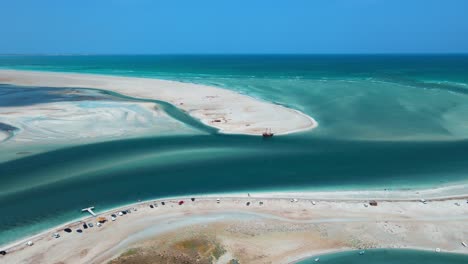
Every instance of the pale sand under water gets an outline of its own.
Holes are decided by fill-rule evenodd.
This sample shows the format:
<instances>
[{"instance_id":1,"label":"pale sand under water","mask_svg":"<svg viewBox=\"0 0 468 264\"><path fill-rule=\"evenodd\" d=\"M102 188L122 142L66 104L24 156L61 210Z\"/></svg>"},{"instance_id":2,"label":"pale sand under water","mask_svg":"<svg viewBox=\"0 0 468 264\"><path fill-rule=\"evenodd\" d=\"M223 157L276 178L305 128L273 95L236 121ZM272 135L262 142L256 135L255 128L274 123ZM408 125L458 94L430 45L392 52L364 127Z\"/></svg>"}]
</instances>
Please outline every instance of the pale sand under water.
<instances>
[{"instance_id":1,"label":"pale sand under water","mask_svg":"<svg viewBox=\"0 0 468 264\"><path fill-rule=\"evenodd\" d=\"M159 135L166 133L177 133L181 134L189 132L196 133L194 130L187 128L180 122L171 118L163 111L155 107L155 103L141 102L123 102L102 101L98 102L89 102L84 108L81 102L60 102L46 103L23 106L0 107L0 122L16 127L20 131L8 141L6 145L18 145L69 143L72 139L75 144L115 138L131 138L148 134ZM0 142L2 139L2 131L0 131Z\"/></svg>"},{"instance_id":2,"label":"pale sand under water","mask_svg":"<svg viewBox=\"0 0 468 264\"><path fill-rule=\"evenodd\" d=\"M275 134L286 134L315 128L318 124L314 119L298 111L243 95L229 90L202 85L155 79L108 76L102 75L24 71L10 70L0 70L0 83L25 86L59 87L92 88L106 90L132 97L158 100L168 102L183 110L206 125L218 128L221 133L259 135L269 127Z\"/></svg>"},{"instance_id":3,"label":"pale sand under water","mask_svg":"<svg viewBox=\"0 0 468 264\"><path fill-rule=\"evenodd\" d=\"M386 199L378 200L378 206L363 206L369 200L330 200L312 199L314 193L305 193L296 201L291 199L262 197L252 194L253 197L221 197L218 204L215 198L202 197L193 202L186 198L174 198L140 203L111 210L100 214L110 220L110 214L129 208L137 208L132 213L117 218L117 222L109 221L102 226L90 228L80 234L75 231L84 222L96 222L96 218L90 217L49 230L32 238L11 244L6 247L8 254L3 257L9 263L104 263L126 251L131 247L137 247L151 240L154 244L176 242L182 234L193 233L215 234L226 249L229 256L241 260L241 263L288 263L307 256L333 251L360 248L412 248L432 250L439 248L444 252L453 252L468 253L467 249L460 242L468 240L468 205L465 197L440 197L425 204L414 200L396 200ZM54 231L62 234L59 239L51 238ZM72 227L73 233L69 234L62 231L66 227ZM30 239L35 244L31 247L24 244ZM148 204L158 204L156 208L151 209ZM184 205L177 205L179 200L185 200ZM162 205L160 201L165 201L167 205ZM277 197L286 195L278 193ZM361 198L367 197L365 193Z\"/></svg>"},{"instance_id":4,"label":"pale sand under water","mask_svg":"<svg viewBox=\"0 0 468 264\"><path fill-rule=\"evenodd\" d=\"M2 131L0 131L0 142L1 142L5 140L10 136L9 133Z\"/></svg>"}]
</instances>

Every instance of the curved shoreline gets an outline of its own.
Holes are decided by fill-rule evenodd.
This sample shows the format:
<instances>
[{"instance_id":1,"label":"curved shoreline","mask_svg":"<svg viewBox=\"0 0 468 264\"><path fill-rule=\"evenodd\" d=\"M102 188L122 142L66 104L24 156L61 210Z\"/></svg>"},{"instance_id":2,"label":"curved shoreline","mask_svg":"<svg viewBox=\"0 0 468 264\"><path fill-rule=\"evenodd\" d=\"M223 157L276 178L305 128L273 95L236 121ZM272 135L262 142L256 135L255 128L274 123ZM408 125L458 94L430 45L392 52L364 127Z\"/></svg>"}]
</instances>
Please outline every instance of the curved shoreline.
<instances>
[{"instance_id":1,"label":"curved shoreline","mask_svg":"<svg viewBox=\"0 0 468 264\"><path fill-rule=\"evenodd\" d=\"M272 132L278 135L282 135L309 130L318 126L317 122L311 117L297 110L287 108L283 106L263 101L225 89L203 85L158 79L125 77L91 74L9 70L0 70L0 83L25 86L92 88L110 91L134 98L147 98L167 102L186 112L206 125L219 129L220 133L231 134L260 135L266 128L271 128Z\"/></svg>"},{"instance_id":2,"label":"curved shoreline","mask_svg":"<svg viewBox=\"0 0 468 264\"><path fill-rule=\"evenodd\" d=\"M222 204L227 204L234 205L248 201L265 201L265 203L272 203L284 201L289 202L289 200L298 198L305 203L309 204L313 201L319 204L330 204L332 208L337 209L333 204L339 208L344 205L349 206L364 203L372 199L373 196L369 196L365 193L358 198L354 197L346 199L340 199L341 194L338 192L331 192L332 195L327 198L323 192L319 193L308 192L310 193L277 193L251 193L251 194L195 195L197 203L202 203L211 204L210 207L205 207L189 214L194 216L198 215L202 217L208 215L214 216L229 213L233 215L239 215L246 214L261 218L300 224L311 223L334 223L343 221L348 222L366 222L365 218L356 218L355 220L346 218L328 218L324 220L303 219L299 218L295 220L287 217L278 215L285 208L274 207L268 208L267 212L248 211L225 208L212 208L217 199L221 199ZM95 221L95 217L87 216L62 224L39 233L39 234L10 243L2 246L1 250L6 250L8 254L22 251L28 247L24 245L28 241L38 242L49 239L53 233L57 232L61 233L65 227L76 228L85 222ZM104 216L109 217L109 215L130 208L147 209L150 204L157 203L164 201L171 206L177 206L177 201L182 200L190 202L190 197L166 197L168 198L153 199L141 202L119 206L98 213L98 216ZM419 215L416 219L385 219L388 221L429 221L442 222L446 220L453 221L466 221L468 216L463 214L458 216L440 216L435 212L437 214L430 216ZM468 195L448 196L441 196L425 197L428 202L453 204L453 202L460 202L462 206L466 206L465 202L468 197ZM384 198L382 197L376 200L380 203L397 204L420 204L419 200L414 198L407 199L397 198L393 199L390 197ZM186 213L181 212L180 216L173 216L180 219L186 217ZM354 193L359 196L359 191ZM422 246L421 249L429 249ZM317 254L322 254L325 252L319 252ZM237 218L233 216L231 220ZM171 215L164 215L168 217ZM371 217L367 215L365 217Z\"/></svg>"},{"instance_id":3,"label":"curved shoreline","mask_svg":"<svg viewBox=\"0 0 468 264\"><path fill-rule=\"evenodd\" d=\"M328 255L342 253L360 252L359 251L358 249L347 248L343 248L343 249L325 251L318 253L311 253L310 255L299 258L298 259L288 263L289 264L297 264L302 261L307 260L311 260L312 258L319 257L324 255ZM374 248L370 250L400 250L417 251L430 252L434 252L434 250L432 249L424 248L413 247L409 248L400 249L388 248ZM451 254L467 256L468 259L468 253L450 252L444 252L447 254Z\"/></svg>"},{"instance_id":4,"label":"curved shoreline","mask_svg":"<svg viewBox=\"0 0 468 264\"><path fill-rule=\"evenodd\" d=\"M2 123L0 121L0 143L1 143L5 142L15 137L16 134L19 129L8 124Z\"/></svg>"},{"instance_id":5,"label":"curved shoreline","mask_svg":"<svg viewBox=\"0 0 468 264\"><path fill-rule=\"evenodd\" d=\"M238 192L228 193L195 194L191 195L162 197L149 199L132 203L127 203L106 209L97 213L98 216L120 211L126 208L144 205L157 201L178 200L187 200L191 197L197 197L197 199L214 200L219 199L244 199L247 197L254 199L275 199L279 200L284 199L288 200L294 198L307 200L335 202L364 202L370 200L393 202L418 202L423 198L427 201L438 201L467 199L468 204L468 194L463 191L468 188L468 184L460 184L456 185L430 189L422 189L386 191L365 191L361 190L351 191L314 191L290 192L286 191L268 192L259 192L242 193ZM9 248L46 234L58 229L62 229L67 226L82 222L93 218L89 216L83 216L55 226L42 231L32 236L16 240L0 246L4 248Z\"/></svg>"}]
</instances>

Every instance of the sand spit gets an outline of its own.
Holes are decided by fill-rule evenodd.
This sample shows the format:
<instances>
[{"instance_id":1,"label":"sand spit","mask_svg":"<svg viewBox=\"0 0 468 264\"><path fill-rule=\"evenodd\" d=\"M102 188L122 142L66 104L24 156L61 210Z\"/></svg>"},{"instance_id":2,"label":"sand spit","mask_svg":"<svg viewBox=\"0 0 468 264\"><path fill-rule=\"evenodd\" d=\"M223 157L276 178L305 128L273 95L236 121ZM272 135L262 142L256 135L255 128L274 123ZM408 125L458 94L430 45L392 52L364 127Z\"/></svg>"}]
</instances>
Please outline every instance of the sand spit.
<instances>
[{"instance_id":1,"label":"sand spit","mask_svg":"<svg viewBox=\"0 0 468 264\"><path fill-rule=\"evenodd\" d=\"M202 85L155 79L108 76L103 75L43 72L8 70L0 70L0 83L25 86L92 88L106 90L137 98L153 99L168 102L185 111L205 124L219 129L221 133L259 135L267 128L271 128L275 134L286 134L315 128L318 124L314 119L298 111L271 103L258 100L248 96L224 89Z\"/></svg>"},{"instance_id":2,"label":"sand spit","mask_svg":"<svg viewBox=\"0 0 468 264\"><path fill-rule=\"evenodd\" d=\"M412 248L432 250L438 248L444 252L468 253L468 249L461 244L468 239L468 205L465 197L429 200L425 203L409 200L378 200L378 206L370 206L368 200L356 200L342 201L287 198L246 197L197 198L194 202L189 198L179 198L149 201L111 210L100 215L109 220L100 227L96 226L97 217L90 217L52 229L34 237L0 248L7 251L6 255L0 257L8 263L109 263L137 263L150 256L173 263L208 257L192 251L186 254L184 250L188 247L209 241L210 247L203 251L215 256L219 263L229 263L232 259L242 263L289 263L308 256L337 250L379 248ZM83 229L83 223L93 223L95 227ZM131 212L120 216L119 212L127 209ZM66 227L72 228L72 233L63 232ZM111 214L117 214L116 221L111 221ZM51 237L56 232L60 234L60 238ZM26 241L32 241L35 245L27 246ZM84 232L78 233L79 227Z\"/></svg>"}]
</instances>

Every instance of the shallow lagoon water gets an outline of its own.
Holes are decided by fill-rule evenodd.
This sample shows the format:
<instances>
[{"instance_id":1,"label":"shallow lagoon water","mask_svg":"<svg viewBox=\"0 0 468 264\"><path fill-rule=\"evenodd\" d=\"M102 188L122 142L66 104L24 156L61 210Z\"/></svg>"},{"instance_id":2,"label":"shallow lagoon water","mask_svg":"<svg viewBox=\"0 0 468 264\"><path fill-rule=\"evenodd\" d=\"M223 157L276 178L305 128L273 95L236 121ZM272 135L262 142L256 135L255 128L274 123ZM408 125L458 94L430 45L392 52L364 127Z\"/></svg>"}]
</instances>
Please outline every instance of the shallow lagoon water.
<instances>
[{"instance_id":1,"label":"shallow lagoon water","mask_svg":"<svg viewBox=\"0 0 468 264\"><path fill-rule=\"evenodd\" d=\"M297 190L406 189L442 186L466 182L468 173L468 123L462 121L468 113L468 56L462 56L272 56L91 56L0 56L0 68L7 68L77 72L160 78L214 85L301 110L318 120L320 126L315 130L264 140L259 137L218 134L169 104L159 102L170 116L204 133L172 136L152 136L77 146L57 146L56 150L29 156L19 156L16 160L0 163L0 208L10 213L0 219L0 245L81 216L79 209L93 204L99 211L112 207L141 200L179 195L210 193ZM131 100L110 94L120 100Z\"/></svg>"},{"instance_id":2,"label":"shallow lagoon water","mask_svg":"<svg viewBox=\"0 0 468 264\"><path fill-rule=\"evenodd\" d=\"M414 250L388 249L375 249L371 250L366 250L363 255L358 254L361 251L350 251L316 256L296 263L299 264L313 264L318 263L341 264L354 264L367 263L371 264L375 263L384 264L418 264L422 263L429 264L460 264L468 262L468 256L460 254L440 253L426 251ZM315 261L319 257L319 262Z\"/></svg>"}]
</instances>

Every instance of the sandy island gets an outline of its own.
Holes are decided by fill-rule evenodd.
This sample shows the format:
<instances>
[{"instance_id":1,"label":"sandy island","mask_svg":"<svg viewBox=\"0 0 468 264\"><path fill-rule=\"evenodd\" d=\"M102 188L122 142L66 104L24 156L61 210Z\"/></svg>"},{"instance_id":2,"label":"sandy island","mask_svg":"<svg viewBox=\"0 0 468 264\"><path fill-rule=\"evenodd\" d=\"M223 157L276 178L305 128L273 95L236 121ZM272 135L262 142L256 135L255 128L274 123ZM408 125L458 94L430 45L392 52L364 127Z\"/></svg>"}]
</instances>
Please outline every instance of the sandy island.
<instances>
[{"instance_id":1,"label":"sandy island","mask_svg":"<svg viewBox=\"0 0 468 264\"><path fill-rule=\"evenodd\" d=\"M465 196L429 199L424 203L417 199L405 200L379 199L376 206L369 205L368 199L337 200L329 199L312 199L313 193L306 194L301 198L279 198L279 192L275 198L264 197L260 194L224 197L196 196L193 202L190 197L148 201L111 210L100 214L108 220L101 227L96 226L97 217L89 217L52 229L33 237L1 248L7 251L6 256L0 256L7 263L195 263L292 263L307 257L330 252L354 249L385 248L410 248L446 252L468 253L468 248L461 243L468 242L468 204ZM117 216L115 221L111 221L111 214L117 214L123 210L128 210L132 213ZM83 223L93 223L94 227L83 228ZM68 227L73 230L70 234L63 230ZM32 246L25 245L28 240L34 242ZM58 233L60 237L54 238L53 233ZM76 229L83 229L79 234Z\"/></svg>"},{"instance_id":2,"label":"sandy island","mask_svg":"<svg viewBox=\"0 0 468 264\"><path fill-rule=\"evenodd\" d=\"M87 74L40 72L9 70L0 70L0 83L25 86L62 87L91 88L105 90L136 98L152 99L168 102L185 111L205 124L219 129L221 133L260 135L267 128L271 128L272 132L279 135L308 130L316 127L317 123L314 119L296 110L260 100L228 90L209 86L165 80L142 78L123 77Z\"/></svg>"}]
</instances>

